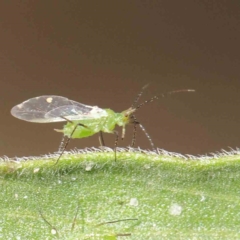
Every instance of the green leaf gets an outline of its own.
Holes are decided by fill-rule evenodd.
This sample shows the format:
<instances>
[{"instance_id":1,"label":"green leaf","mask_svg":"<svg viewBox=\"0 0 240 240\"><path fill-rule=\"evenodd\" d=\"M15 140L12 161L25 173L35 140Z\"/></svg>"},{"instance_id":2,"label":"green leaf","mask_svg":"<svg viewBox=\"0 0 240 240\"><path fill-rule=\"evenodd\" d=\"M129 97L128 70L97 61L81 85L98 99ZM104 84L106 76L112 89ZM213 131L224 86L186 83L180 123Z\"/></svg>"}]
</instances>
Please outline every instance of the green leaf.
<instances>
[{"instance_id":1,"label":"green leaf","mask_svg":"<svg viewBox=\"0 0 240 240\"><path fill-rule=\"evenodd\" d=\"M183 156L164 152L156 153L144 151L131 151L127 149L118 149L116 163L114 159L114 152L86 149L70 154L65 154L56 166L54 165L57 155L51 155L44 158L31 158L17 162L5 161L0 162L1 183L0 196L0 236L4 239L53 239L59 237L51 233L51 228L39 214L39 209L46 219L57 231L60 239L113 239L122 239L116 234L127 233L132 235L121 238L126 239L240 239L240 202L239 198L240 190L239 186L240 172L240 156L237 151L208 157L201 157L190 159ZM137 221L123 221L100 225L100 223L136 217ZM79 205L79 212L75 221L74 220ZM74 222L74 229L70 230Z\"/></svg>"}]
</instances>

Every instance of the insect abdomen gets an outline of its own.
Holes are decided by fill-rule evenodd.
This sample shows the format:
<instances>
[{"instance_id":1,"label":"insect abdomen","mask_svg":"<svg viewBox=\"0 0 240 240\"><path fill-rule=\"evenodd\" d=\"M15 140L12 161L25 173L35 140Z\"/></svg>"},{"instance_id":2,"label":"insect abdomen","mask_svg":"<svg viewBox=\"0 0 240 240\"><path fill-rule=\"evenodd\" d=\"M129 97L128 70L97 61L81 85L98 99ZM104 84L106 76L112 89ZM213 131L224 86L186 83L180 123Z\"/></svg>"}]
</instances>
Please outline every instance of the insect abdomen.
<instances>
[{"instance_id":1,"label":"insect abdomen","mask_svg":"<svg viewBox=\"0 0 240 240\"><path fill-rule=\"evenodd\" d=\"M92 123L84 121L81 121L81 123L79 122L68 122L64 127L62 131L63 132L65 136L73 138L83 138L88 137L93 135L100 130L96 131L97 130L93 128ZM83 126L79 124L83 124L85 126Z\"/></svg>"}]
</instances>

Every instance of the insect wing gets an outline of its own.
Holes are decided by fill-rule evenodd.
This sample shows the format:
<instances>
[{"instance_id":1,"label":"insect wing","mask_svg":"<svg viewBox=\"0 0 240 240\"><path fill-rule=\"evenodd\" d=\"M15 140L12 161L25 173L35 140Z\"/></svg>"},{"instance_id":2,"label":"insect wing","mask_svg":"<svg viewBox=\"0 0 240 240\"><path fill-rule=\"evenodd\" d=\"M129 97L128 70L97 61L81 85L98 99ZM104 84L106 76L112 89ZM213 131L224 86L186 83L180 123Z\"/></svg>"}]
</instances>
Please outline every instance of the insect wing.
<instances>
[{"instance_id":1,"label":"insect wing","mask_svg":"<svg viewBox=\"0 0 240 240\"><path fill-rule=\"evenodd\" d=\"M70 120L79 120L83 119L96 118L96 116L101 117L106 115L106 111L97 107L88 106L60 96L47 95L45 96L35 97L23 102L23 103L19 104L12 108L11 113L14 117L27 121L32 122L41 123L58 122L65 121L67 120L61 117L64 117Z\"/></svg>"},{"instance_id":2,"label":"insect wing","mask_svg":"<svg viewBox=\"0 0 240 240\"><path fill-rule=\"evenodd\" d=\"M89 106L82 104L78 103L78 105L68 105L59 107L54 109L47 113L46 113L45 117L49 119L53 118L57 116L61 116L69 120L80 120L95 119L103 117L106 117L107 115L106 111L96 106Z\"/></svg>"}]
</instances>

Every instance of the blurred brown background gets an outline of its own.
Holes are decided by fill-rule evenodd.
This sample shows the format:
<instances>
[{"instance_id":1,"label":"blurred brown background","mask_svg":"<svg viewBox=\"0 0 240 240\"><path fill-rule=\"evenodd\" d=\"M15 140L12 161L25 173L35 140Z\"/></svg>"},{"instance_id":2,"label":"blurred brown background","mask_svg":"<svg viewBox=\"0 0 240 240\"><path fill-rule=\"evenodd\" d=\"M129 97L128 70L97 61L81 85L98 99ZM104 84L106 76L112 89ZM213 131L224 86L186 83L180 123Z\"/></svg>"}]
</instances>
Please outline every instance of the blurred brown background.
<instances>
[{"instance_id":1,"label":"blurred brown background","mask_svg":"<svg viewBox=\"0 0 240 240\"><path fill-rule=\"evenodd\" d=\"M234 148L240 145L239 112L240 62L239 44L240 40L240 1L211 0L155 1L63 1L59 0L41 1L10 1L0 1L0 103L1 115L0 138L0 155L15 156L23 156L43 154L56 151L62 136L52 129L61 127L63 123L37 124L20 121L10 115L10 109L15 105L32 97L49 94L64 96L88 105L97 105L103 108L110 108L116 111L122 111L129 107L142 86L151 82L142 99L148 99L154 95L176 89L189 88L196 89L196 93L179 94L150 104L141 109L137 115L139 120L146 128L156 146L170 151L193 154L201 154L218 151L229 146ZM99 146L97 135L86 139L73 140L68 148L92 146ZM143 148L150 148L148 141L139 130L136 143ZM127 137L119 146L129 146L132 134L131 125L127 130ZM105 134L107 145L111 147L114 145L114 136Z\"/></svg>"}]
</instances>

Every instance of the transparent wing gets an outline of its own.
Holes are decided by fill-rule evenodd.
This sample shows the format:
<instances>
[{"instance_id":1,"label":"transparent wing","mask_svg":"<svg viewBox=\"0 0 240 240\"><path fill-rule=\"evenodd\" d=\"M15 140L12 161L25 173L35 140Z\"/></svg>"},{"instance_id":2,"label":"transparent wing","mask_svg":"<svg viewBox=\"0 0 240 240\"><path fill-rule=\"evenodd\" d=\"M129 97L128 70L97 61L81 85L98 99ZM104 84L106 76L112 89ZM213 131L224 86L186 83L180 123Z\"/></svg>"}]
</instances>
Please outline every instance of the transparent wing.
<instances>
[{"instance_id":1,"label":"transparent wing","mask_svg":"<svg viewBox=\"0 0 240 240\"><path fill-rule=\"evenodd\" d=\"M69 120L73 120L94 119L99 118L107 116L106 111L96 106L90 106L79 103L64 97L51 95L43 96L32 98L22 103L15 106L11 109L11 114L15 117L26 121L40 123L59 122Z\"/></svg>"}]
</instances>

